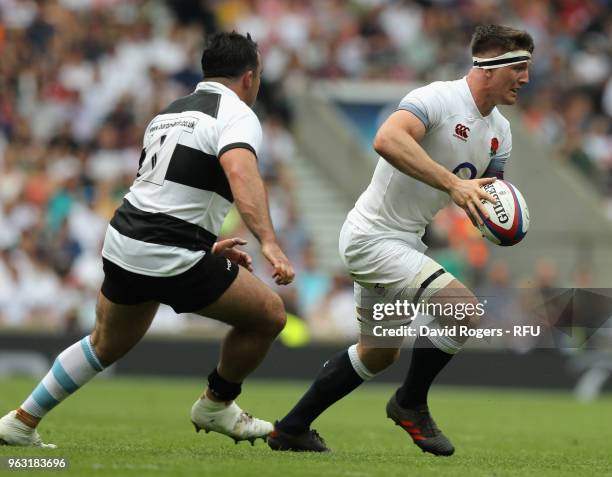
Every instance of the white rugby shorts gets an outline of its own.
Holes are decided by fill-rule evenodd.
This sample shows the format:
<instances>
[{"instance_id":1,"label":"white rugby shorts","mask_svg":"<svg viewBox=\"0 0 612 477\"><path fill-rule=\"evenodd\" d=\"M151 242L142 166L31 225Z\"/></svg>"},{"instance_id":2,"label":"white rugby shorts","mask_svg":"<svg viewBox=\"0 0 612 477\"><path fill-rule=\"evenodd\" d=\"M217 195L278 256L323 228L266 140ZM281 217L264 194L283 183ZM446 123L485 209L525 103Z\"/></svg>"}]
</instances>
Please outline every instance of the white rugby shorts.
<instances>
[{"instance_id":1,"label":"white rugby shorts","mask_svg":"<svg viewBox=\"0 0 612 477\"><path fill-rule=\"evenodd\" d=\"M455 277L434 260L423 253L427 250L418 234L404 234L400 236L367 234L347 219L341 230L339 240L339 250L341 258L354 281L354 297L361 334L372 335L372 326L383 325L387 327L395 327L410 324L413 320L407 316L388 317L383 321L373 320L374 306L381 303L393 303L397 301L419 302L426 303L434 293L448 285ZM426 321L430 321L432 317L423 317Z\"/></svg>"}]
</instances>

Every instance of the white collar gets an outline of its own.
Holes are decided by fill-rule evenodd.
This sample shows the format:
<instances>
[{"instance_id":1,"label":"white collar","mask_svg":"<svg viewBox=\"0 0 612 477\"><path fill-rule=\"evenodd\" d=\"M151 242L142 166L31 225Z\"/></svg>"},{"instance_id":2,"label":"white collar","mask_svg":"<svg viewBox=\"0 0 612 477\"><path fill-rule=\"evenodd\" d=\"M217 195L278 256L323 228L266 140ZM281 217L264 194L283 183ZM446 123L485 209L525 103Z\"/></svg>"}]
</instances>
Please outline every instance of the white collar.
<instances>
[{"instance_id":1,"label":"white collar","mask_svg":"<svg viewBox=\"0 0 612 477\"><path fill-rule=\"evenodd\" d=\"M217 82L209 81L201 81L196 85L196 90L218 90L223 93L231 95L238 99L240 99L236 93L232 90L226 86L221 83Z\"/></svg>"}]
</instances>

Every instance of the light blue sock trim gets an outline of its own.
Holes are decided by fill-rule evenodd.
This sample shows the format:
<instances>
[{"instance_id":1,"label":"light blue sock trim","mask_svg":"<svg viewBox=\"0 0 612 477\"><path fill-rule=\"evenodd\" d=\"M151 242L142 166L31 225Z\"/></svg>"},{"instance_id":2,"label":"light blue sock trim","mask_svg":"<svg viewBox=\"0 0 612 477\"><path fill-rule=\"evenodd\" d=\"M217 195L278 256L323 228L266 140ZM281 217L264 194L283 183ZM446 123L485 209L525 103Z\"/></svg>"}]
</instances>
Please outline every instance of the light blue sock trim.
<instances>
[{"instance_id":1,"label":"light blue sock trim","mask_svg":"<svg viewBox=\"0 0 612 477\"><path fill-rule=\"evenodd\" d=\"M81 345L84 353L90 365L97 371L102 371L104 368L97 357L93 348L90 341L90 337L89 335L81 340Z\"/></svg>"},{"instance_id":2,"label":"light blue sock trim","mask_svg":"<svg viewBox=\"0 0 612 477\"><path fill-rule=\"evenodd\" d=\"M32 393L32 397L40 407L48 411L57 405L60 402L54 398L48 391L41 381Z\"/></svg>"},{"instance_id":3,"label":"light blue sock trim","mask_svg":"<svg viewBox=\"0 0 612 477\"><path fill-rule=\"evenodd\" d=\"M58 359L56 359L52 367L52 372L55 378L67 393L71 394L79 388L79 387L72 379L65 370Z\"/></svg>"}]
</instances>

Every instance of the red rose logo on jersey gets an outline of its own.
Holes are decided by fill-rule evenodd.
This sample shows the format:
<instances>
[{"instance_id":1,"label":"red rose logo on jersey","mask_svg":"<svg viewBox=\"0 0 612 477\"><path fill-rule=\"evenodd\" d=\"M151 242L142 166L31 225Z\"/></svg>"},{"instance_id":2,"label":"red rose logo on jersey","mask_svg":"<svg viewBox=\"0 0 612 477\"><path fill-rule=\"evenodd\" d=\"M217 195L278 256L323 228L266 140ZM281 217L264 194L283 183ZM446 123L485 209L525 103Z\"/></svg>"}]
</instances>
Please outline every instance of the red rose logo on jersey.
<instances>
[{"instance_id":1,"label":"red rose logo on jersey","mask_svg":"<svg viewBox=\"0 0 612 477\"><path fill-rule=\"evenodd\" d=\"M496 155L499 146L499 142L498 139L494 137L494 138L491 139L490 152L490 156L492 157Z\"/></svg>"}]
</instances>

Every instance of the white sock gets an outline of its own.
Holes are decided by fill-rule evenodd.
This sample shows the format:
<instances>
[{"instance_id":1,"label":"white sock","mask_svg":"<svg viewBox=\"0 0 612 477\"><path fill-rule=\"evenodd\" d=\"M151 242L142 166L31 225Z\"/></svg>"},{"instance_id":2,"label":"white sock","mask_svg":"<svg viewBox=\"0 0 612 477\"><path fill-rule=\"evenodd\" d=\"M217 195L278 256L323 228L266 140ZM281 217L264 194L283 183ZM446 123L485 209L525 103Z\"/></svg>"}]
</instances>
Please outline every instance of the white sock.
<instances>
[{"instance_id":1,"label":"white sock","mask_svg":"<svg viewBox=\"0 0 612 477\"><path fill-rule=\"evenodd\" d=\"M21 406L24 411L33 416L40 418L44 417L49 411L104 369L97 356L88 335L65 350L56 358L51 369Z\"/></svg>"},{"instance_id":2,"label":"white sock","mask_svg":"<svg viewBox=\"0 0 612 477\"><path fill-rule=\"evenodd\" d=\"M359 377L365 381L372 379L376 374L368 370L368 369L359 357L356 343L348 348L348 353L351 364L353 368Z\"/></svg>"}]
</instances>

